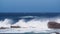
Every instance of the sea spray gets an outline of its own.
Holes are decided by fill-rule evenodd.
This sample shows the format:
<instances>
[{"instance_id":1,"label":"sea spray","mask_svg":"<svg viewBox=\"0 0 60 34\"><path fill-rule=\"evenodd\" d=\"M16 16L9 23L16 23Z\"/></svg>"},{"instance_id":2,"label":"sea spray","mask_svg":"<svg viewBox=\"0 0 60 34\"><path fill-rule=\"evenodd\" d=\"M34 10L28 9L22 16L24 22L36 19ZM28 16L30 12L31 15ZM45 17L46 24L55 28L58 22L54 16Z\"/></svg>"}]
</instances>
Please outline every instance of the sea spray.
<instances>
[{"instance_id":1,"label":"sea spray","mask_svg":"<svg viewBox=\"0 0 60 34\"><path fill-rule=\"evenodd\" d=\"M48 20L42 21L41 20L36 20L36 19L34 19L27 22L25 22L24 19L19 20L16 24L13 25L27 28L26 31L28 30L28 31L30 30L34 32L36 32L37 31L38 32L39 31L39 32L44 30L48 30L48 26L47 26ZM32 29L31 28L32 28ZM24 29L23 29L24 30ZM29 29L29 30L28 29Z\"/></svg>"},{"instance_id":2,"label":"sea spray","mask_svg":"<svg viewBox=\"0 0 60 34\"><path fill-rule=\"evenodd\" d=\"M4 21L0 21L0 27L10 27L12 22L12 20L10 19L5 19Z\"/></svg>"},{"instance_id":3,"label":"sea spray","mask_svg":"<svg viewBox=\"0 0 60 34\"><path fill-rule=\"evenodd\" d=\"M0 27L9 27L13 25L14 26L20 26L22 28L15 29L11 29L11 28L7 31L6 32L16 31L14 32L16 33L17 32L22 33L31 32L38 33L43 32L47 32L47 30L52 30L50 29L49 29L47 24L48 24L49 21L54 21L59 22L60 20L59 18L42 18L38 19L36 18L34 19L33 19L27 22L25 22L25 19L21 19L17 22L14 24L10 24L14 21L11 19L5 19L4 21L0 21L0 25L2 25Z\"/></svg>"}]
</instances>

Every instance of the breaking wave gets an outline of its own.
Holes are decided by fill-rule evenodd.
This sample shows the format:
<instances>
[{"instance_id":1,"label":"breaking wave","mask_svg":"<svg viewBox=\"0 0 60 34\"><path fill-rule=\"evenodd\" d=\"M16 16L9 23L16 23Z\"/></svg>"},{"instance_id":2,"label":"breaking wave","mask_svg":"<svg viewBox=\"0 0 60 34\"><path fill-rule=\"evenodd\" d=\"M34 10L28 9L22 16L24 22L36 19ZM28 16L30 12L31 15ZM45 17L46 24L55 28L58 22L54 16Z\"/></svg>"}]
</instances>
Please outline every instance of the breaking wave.
<instances>
[{"instance_id":1,"label":"breaking wave","mask_svg":"<svg viewBox=\"0 0 60 34\"><path fill-rule=\"evenodd\" d=\"M33 32L37 33L38 31L38 33L44 31L42 32L46 32L46 30L50 30L48 27L47 23L50 21L55 21L59 23L60 23L60 18L59 17L49 18L37 18L35 15L36 18L30 20L26 22L24 18L34 18L32 16L26 17L28 16L24 17L19 17L21 18L23 18L19 20L13 24L11 24L15 21L13 19L9 19L7 18L2 21L1 19L0 23L0 27L9 27L10 29L10 26L20 26L22 28L19 29L21 33L29 32ZM8 32L12 32L10 31L12 30L8 31ZM18 30L17 28L16 30ZM25 27L25 28L24 29L24 27ZM13 28L13 30L14 30L14 29Z\"/></svg>"}]
</instances>

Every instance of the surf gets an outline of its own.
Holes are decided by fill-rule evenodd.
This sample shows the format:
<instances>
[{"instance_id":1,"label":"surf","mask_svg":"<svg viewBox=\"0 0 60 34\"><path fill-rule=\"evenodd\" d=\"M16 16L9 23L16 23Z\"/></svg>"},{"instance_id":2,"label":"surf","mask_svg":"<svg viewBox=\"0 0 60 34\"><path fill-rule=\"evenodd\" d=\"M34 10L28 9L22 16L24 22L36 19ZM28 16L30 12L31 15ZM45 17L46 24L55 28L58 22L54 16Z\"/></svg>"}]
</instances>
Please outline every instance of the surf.
<instances>
[{"instance_id":1,"label":"surf","mask_svg":"<svg viewBox=\"0 0 60 34\"><path fill-rule=\"evenodd\" d=\"M4 20L0 20L0 27L7 27L8 29L5 30L8 30L8 32L10 32L11 33L11 31L16 31L12 33L15 33L16 32L17 33L18 32L18 33L34 32L34 33L41 33L41 32L45 32L45 33L55 31L49 28L48 28L48 23L49 21L56 21L57 23L60 23L60 18L59 17L54 17L54 18L40 18L40 17L37 17L35 16L35 18L31 19L29 21L26 22L26 18L32 18L32 16L31 17L26 16L26 18L20 17L18 17L23 19L20 19L16 22L14 24L12 24L14 21L13 19L8 19L8 18L6 18ZM16 28L11 28L11 26L19 26L19 28L16 29ZM3 32L4 30L1 30ZM4 32L7 33L7 31ZM33 17L34 17L34 16Z\"/></svg>"}]
</instances>

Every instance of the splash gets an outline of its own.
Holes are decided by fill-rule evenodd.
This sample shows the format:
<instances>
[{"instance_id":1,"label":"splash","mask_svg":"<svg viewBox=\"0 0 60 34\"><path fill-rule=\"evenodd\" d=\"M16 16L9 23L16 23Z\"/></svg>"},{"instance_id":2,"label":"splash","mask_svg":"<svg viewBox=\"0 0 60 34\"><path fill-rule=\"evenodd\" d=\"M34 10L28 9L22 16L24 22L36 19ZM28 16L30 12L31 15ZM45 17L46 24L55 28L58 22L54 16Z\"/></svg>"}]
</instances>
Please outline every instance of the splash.
<instances>
[{"instance_id":1,"label":"splash","mask_svg":"<svg viewBox=\"0 0 60 34\"><path fill-rule=\"evenodd\" d=\"M4 21L0 21L0 27L10 27L12 22L12 20L10 19L5 19Z\"/></svg>"},{"instance_id":2,"label":"splash","mask_svg":"<svg viewBox=\"0 0 60 34\"><path fill-rule=\"evenodd\" d=\"M11 29L11 28L8 31L5 31L5 32L9 32L12 33L13 32L16 33L16 32L19 32L19 33L34 32L34 33L46 32L46 30L51 30L49 29L47 23L52 20L52 21L60 22L60 18L51 18L51 19L48 19L48 18L43 18L43 19L36 19L36 18L29 21L28 22L25 22L25 19L22 19L15 23L16 23L11 25L12 22L14 21L12 19L5 19L4 21L0 21L0 27L9 27L13 25L13 26L20 26L21 28L18 28L18 29ZM12 31L12 32L11 31Z\"/></svg>"},{"instance_id":3,"label":"splash","mask_svg":"<svg viewBox=\"0 0 60 34\"><path fill-rule=\"evenodd\" d=\"M17 22L15 22L17 23L12 25L17 26L19 26L23 28L23 29L20 30L23 32L27 32L25 31L30 32L35 32L35 33L44 31L45 30L50 30L47 25L48 21L49 20L42 20L42 21L39 19L40 20L34 19L31 20L27 22L26 23L24 19L22 19L20 20Z\"/></svg>"}]
</instances>

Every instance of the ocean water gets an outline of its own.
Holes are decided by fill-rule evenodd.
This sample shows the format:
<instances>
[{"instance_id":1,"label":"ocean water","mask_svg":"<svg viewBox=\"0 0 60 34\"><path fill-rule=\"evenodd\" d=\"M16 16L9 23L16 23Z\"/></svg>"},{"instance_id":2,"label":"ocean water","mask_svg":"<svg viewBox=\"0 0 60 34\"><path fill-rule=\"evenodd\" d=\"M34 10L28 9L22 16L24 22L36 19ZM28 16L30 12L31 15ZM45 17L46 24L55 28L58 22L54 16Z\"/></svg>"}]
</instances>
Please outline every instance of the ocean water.
<instances>
[{"instance_id":1,"label":"ocean water","mask_svg":"<svg viewBox=\"0 0 60 34\"><path fill-rule=\"evenodd\" d=\"M52 29L48 28L48 25L47 25L49 21L54 21L60 23L60 13L0 13L0 27L8 27L8 29L0 29L0 33L3 34L3 33L8 34L22 34L20 33L25 34L36 34L34 33L41 34L49 34L55 32L59 32L60 34L59 30L60 32L60 29ZM10 28L10 26L20 26L22 28Z\"/></svg>"}]
</instances>

